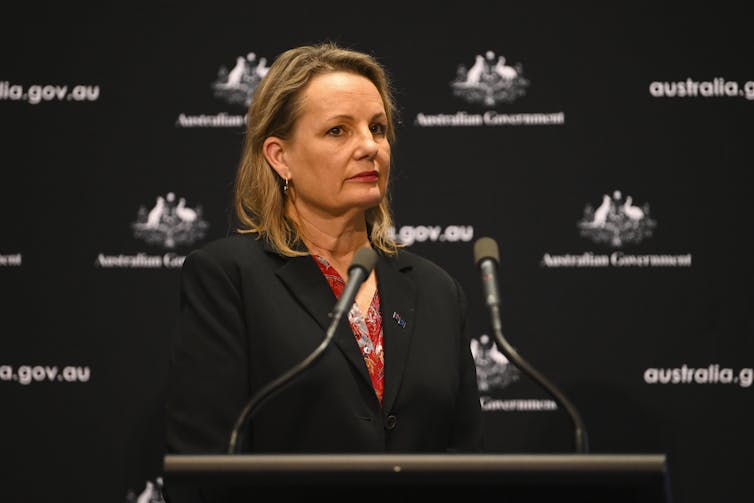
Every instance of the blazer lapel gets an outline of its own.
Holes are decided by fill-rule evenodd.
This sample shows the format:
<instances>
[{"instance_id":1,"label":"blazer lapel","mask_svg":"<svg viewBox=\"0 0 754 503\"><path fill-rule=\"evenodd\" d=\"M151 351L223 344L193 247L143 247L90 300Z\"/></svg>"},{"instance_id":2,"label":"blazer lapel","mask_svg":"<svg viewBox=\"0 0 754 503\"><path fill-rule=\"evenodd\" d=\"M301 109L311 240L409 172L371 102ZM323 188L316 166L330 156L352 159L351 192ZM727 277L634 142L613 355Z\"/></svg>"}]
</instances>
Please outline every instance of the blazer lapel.
<instances>
[{"instance_id":1,"label":"blazer lapel","mask_svg":"<svg viewBox=\"0 0 754 503\"><path fill-rule=\"evenodd\" d=\"M323 341L331 322L330 314L336 302L336 298L321 271L310 256L289 258L276 272L277 275L304 309L315 319L322 329L319 341ZM371 387L371 382L365 362L347 318L347 314L342 317L334 335L331 345L336 345Z\"/></svg>"},{"instance_id":2,"label":"blazer lapel","mask_svg":"<svg viewBox=\"0 0 754 503\"><path fill-rule=\"evenodd\" d=\"M401 264L400 258L392 259L381 256L377 266L378 287L380 292L384 352L385 358L385 379L382 405L384 410L390 410L397 395L405 368L411 342L415 318L416 286L404 273L412 267Z\"/></svg>"},{"instance_id":3,"label":"blazer lapel","mask_svg":"<svg viewBox=\"0 0 754 503\"><path fill-rule=\"evenodd\" d=\"M291 257L275 272L288 288L292 295L317 322L324 331L329 325L329 313L336 301L335 297L322 274L310 256Z\"/></svg>"}]
</instances>

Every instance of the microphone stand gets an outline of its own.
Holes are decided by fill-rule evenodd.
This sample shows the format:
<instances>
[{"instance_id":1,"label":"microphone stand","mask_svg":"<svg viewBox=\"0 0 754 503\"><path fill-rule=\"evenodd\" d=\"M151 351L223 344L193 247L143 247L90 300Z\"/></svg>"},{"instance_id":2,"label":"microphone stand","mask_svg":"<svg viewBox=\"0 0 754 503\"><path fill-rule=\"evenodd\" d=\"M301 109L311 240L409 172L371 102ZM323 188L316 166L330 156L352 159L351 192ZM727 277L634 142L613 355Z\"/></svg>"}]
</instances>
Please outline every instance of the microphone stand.
<instances>
[{"instance_id":1,"label":"microphone stand","mask_svg":"<svg viewBox=\"0 0 754 503\"><path fill-rule=\"evenodd\" d=\"M500 298L498 290L496 269L499 265L499 256L497 243L490 237L482 237L476 241L474 248L475 260L481 270L487 305L490 313L491 325L495 339L501 351L513 364L545 389L561 407L565 409L573 424L575 437L575 448L578 453L588 453L588 440L585 426L579 412L566 396L551 382L524 359L504 337L502 327L500 309Z\"/></svg>"},{"instance_id":2,"label":"microphone stand","mask_svg":"<svg viewBox=\"0 0 754 503\"><path fill-rule=\"evenodd\" d=\"M231 433L228 450L228 454L238 454L245 438L244 432L255 408L275 392L280 390L286 384L320 358L330 344L339 325L342 317L342 312L335 312L331 317L331 322L326 333L325 337L318 347L303 360L288 371L263 387L247 402L237 420Z\"/></svg>"},{"instance_id":3,"label":"microphone stand","mask_svg":"<svg viewBox=\"0 0 754 503\"><path fill-rule=\"evenodd\" d=\"M228 454L238 454L244 444L246 427L255 409L265 400L271 396L299 374L308 368L321 357L331 342L344 314L348 312L354 300L360 286L373 269L377 260L377 254L369 247L358 249L349 270L349 278L343 291L334 308L330 313L331 322L327 329L325 337L318 347L299 363L286 372L263 387L246 403L236 421L230 436Z\"/></svg>"},{"instance_id":4,"label":"microphone stand","mask_svg":"<svg viewBox=\"0 0 754 503\"><path fill-rule=\"evenodd\" d=\"M545 389L560 406L565 409L574 427L574 440L576 453L587 453L589 449L586 429L580 414L568 398L549 380L523 358L505 338L502 331L499 306L490 304L491 319L494 336L502 352L513 364Z\"/></svg>"}]
</instances>

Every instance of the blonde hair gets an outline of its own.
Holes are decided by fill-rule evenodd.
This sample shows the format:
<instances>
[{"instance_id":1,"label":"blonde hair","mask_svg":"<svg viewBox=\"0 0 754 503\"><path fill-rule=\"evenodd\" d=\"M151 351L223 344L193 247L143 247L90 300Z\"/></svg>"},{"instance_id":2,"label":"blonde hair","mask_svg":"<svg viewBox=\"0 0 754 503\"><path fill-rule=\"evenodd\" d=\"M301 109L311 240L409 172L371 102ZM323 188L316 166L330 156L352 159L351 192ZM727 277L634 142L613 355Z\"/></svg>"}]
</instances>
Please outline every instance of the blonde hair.
<instances>
[{"instance_id":1,"label":"blonde hair","mask_svg":"<svg viewBox=\"0 0 754 503\"><path fill-rule=\"evenodd\" d=\"M370 55L327 42L322 44L302 46L285 51L277 57L254 92L248 111L246 135L241 158L236 174L234 192L234 205L238 232L257 234L283 255L292 256L307 255L300 247L300 236L295 223L286 216L282 180L267 162L262 152L265 139L274 136L284 139L288 138L301 112L300 92L314 76L335 71L347 71L366 77L375 85L383 101L387 122L386 136L391 146L395 141L394 116L396 112L389 81L385 69ZM388 233L393 224L388 193L378 205L367 210L366 218L370 241L373 247L389 255L395 254L399 246Z\"/></svg>"}]
</instances>

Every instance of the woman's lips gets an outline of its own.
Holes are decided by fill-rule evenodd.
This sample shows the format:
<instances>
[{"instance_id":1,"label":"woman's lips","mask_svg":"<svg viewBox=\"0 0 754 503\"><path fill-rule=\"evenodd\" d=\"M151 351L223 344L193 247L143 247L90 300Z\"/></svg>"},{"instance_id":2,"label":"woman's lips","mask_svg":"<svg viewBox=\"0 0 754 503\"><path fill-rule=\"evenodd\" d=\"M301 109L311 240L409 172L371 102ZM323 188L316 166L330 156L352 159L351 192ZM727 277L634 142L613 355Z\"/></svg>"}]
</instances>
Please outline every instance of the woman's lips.
<instances>
[{"instance_id":1,"label":"woman's lips","mask_svg":"<svg viewBox=\"0 0 754 503\"><path fill-rule=\"evenodd\" d=\"M362 172L348 179L351 180L363 182L374 182L378 180L379 176L378 171L370 171L366 172Z\"/></svg>"}]
</instances>

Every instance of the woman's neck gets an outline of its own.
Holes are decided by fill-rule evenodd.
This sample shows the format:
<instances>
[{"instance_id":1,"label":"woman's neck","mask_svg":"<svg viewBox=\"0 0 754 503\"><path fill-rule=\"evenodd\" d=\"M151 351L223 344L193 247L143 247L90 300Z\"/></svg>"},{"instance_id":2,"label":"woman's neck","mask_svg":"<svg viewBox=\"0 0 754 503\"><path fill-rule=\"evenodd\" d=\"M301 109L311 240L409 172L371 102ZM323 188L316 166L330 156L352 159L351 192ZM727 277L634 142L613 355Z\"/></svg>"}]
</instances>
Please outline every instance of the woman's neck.
<instances>
[{"instance_id":1,"label":"woman's neck","mask_svg":"<svg viewBox=\"0 0 754 503\"><path fill-rule=\"evenodd\" d=\"M369 246L369 241L364 213L348 217L334 217L322 218L309 214L303 214L299 211L293 211L290 216L296 221L304 243L312 254L323 257L342 274L346 271L352 260L354 253L361 247Z\"/></svg>"}]
</instances>

